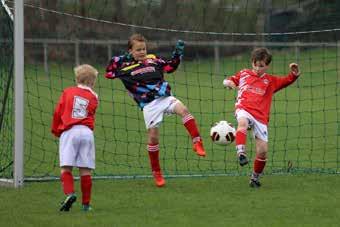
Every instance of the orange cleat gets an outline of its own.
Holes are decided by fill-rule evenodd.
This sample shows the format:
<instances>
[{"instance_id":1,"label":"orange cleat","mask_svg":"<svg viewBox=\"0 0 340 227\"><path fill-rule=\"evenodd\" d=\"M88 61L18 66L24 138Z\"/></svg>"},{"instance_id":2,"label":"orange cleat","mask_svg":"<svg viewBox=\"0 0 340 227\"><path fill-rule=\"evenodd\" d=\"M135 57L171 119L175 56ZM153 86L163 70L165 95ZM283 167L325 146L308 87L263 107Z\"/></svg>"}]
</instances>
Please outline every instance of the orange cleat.
<instances>
[{"instance_id":1,"label":"orange cleat","mask_svg":"<svg viewBox=\"0 0 340 227\"><path fill-rule=\"evenodd\" d=\"M200 156L205 157L206 155L205 149L204 149L202 141L198 141L193 144L193 149L199 157Z\"/></svg>"},{"instance_id":2,"label":"orange cleat","mask_svg":"<svg viewBox=\"0 0 340 227\"><path fill-rule=\"evenodd\" d=\"M153 171L154 180L157 187L163 187L165 184L165 179L164 179L162 174L161 171Z\"/></svg>"}]
</instances>

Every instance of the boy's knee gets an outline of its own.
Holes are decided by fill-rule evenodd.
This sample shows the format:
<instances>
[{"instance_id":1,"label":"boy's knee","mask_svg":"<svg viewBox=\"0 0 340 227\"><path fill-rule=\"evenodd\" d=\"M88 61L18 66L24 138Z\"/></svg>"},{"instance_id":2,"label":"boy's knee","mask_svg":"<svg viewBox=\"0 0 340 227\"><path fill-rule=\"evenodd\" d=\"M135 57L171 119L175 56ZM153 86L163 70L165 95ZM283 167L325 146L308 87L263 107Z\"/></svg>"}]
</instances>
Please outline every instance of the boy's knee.
<instances>
[{"instance_id":1,"label":"boy's knee","mask_svg":"<svg viewBox=\"0 0 340 227\"><path fill-rule=\"evenodd\" d=\"M263 150L259 150L256 155L256 157L262 159L266 159L267 157L267 151Z\"/></svg>"},{"instance_id":2,"label":"boy's knee","mask_svg":"<svg viewBox=\"0 0 340 227\"><path fill-rule=\"evenodd\" d=\"M183 105L181 105L181 107L180 105L178 109L177 107L177 113L181 116L183 117L189 114L190 114L190 113L187 107Z\"/></svg>"},{"instance_id":3,"label":"boy's knee","mask_svg":"<svg viewBox=\"0 0 340 227\"><path fill-rule=\"evenodd\" d=\"M159 142L159 134L157 130L155 130L151 129L148 134L148 143L154 144L158 144Z\"/></svg>"},{"instance_id":4,"label":"boy's knee","mask_svg":"<svg viewBox=\"0 0 340 227\"><path fill-rule=\"evenodd\" d=\"M152 144L158 144L159 143L159 139L155 137L149 137L149 143Z\"/></svg>"},{"instance_id":5,"label":"boy's knee","mask_svg":"<svg viewBox=\"0 0 340 227\"><path fill-rule=\"evenodd\" d=\"M237 129L240 130L247 130L248 128L248 120L246 118L242 118L238 120L238 125Z\"/></svg>"},{"instance_id":6,"label":"boy's knee","mask_svg":"<svg viewBox=\"0 0 340 227\"><path fill-rule=\"evenodd\" d=\"M174 112L179 115L183 117L188 114L190 113L188 109L182 102L178 100L174 108Z\"/></svg>"},{"instance_id":7,"label":"boy's knee","mask_svg":"<svg viewBox=\"0 0 340 227\"><path fill-rule=\"evenodd\" d=\"M256 156L262 159L266 159L267 158L268 148L267 144L265 143L261 143L263 144L257 144L256 151Z\"/></svg>"},{"instance_id":8,"label":"boy's knee","mask_svg":"<svg viewBox=\"0 0 340 227\"><path fill-rule=\"evenodd\" d=\"M80 176L92 175L91 174L91 172L92 170L88 168L81 168L83 167L79 168L79 172Z\"/></svg>"},{"instance_id":9,"label":"boy's knee","mask_svg":"<svg viewBox=\"0 0 340 227\"><path fill-rule=\"evenodd\" d=\"M187 107L184 106L184 107L182 111L182 116L186 116L186 115L190 114L190 113Z\"/></svg>"},{"instance_id":10,"label":"boy's knee","mask_svg":"<svg viewBox=\"0 0 340 227\"><path fill-rule=\"evenodd\" d=\"M61 169L61 173L66 172L72 172L73 168L72 166L62 166Z\"/></svg>"}]
</instances>

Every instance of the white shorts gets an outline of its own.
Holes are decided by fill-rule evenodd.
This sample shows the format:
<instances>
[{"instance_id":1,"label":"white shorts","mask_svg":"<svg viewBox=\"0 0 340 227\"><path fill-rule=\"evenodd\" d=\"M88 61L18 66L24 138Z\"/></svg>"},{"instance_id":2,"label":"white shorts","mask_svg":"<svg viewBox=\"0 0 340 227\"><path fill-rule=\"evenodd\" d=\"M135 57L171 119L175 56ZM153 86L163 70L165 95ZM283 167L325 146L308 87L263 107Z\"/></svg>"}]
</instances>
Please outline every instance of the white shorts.
<instances>
[{"instance_id":1,"label":"white shorts","mask_svg":"<svg viewBox=\"0 0 340 227\"><path fill-rule=\"evenodd\" d=\"M256 138L260 139L266 142L268 142L268 132L267 125L264 124L256 120L251 114L246 111L242 109L237 109L235 113L236 119L239 120L239 118L244 117L242 118L247 118L248 120L249 127L251 128L253 133L253 137Z\"/></svg>"},{"instance_id":2,"label":"white shorts","mask_svg":"<svg viewBox=\"0 0 340 227\"><path fill-rule=\"evenodd\" d=\"M166 114L171 115L169 114L174 114L174 109L176 105L176 104L180 102L179 100L172 96L167 96L169 97L161 97L154 100L146 105L143 109L144 118L145 124L147 129L159 127L161 122L163 121L163 115Z\"/></svg>"},{"instance_id":3,"label":"white shorts","mask_svg":"<svg viewBox=\"0 0 340 227\"><path fill-rule=\"evenodd\" d=\"M95 169L95 148L93 131L86 126L82 125L75 125L70 129L63 132L60 138L59 145L59 151L60 165L61 167L65 166L82 167L86 168Z\"/></svg>"}]
</instances>

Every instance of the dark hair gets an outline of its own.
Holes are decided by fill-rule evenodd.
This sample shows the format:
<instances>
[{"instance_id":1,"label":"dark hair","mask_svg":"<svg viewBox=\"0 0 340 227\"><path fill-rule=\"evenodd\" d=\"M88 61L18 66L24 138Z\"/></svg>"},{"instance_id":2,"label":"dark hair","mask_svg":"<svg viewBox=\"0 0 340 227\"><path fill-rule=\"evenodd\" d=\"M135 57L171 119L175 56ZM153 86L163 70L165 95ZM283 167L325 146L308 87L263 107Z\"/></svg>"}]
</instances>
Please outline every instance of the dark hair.
<instances>
[{"instance_id":1,"label":"dark hair","mask_svg":"<svg viewBox=\"0 0 340 227\"><path fill-rule=\"evenodd\" d=\"M253 50L251 54L251 58L252 62L260 61L264 61L268 66L270 64L272 59L272 55L271 54L267 48L257 48Z\"/></svg>"},{"instance_id":2,"label":"dark hair","mask_svg":"<svg viewBox=\"0 0 340 227\"><path fill-rule=\"evenodd\" d=\"M138 34L135 34L131 35L128 41L128 49L131 49L133 45L133 42L136 41L143 42L147 42L147 40L143 35L136 33Z\"/></svg>"}]
</instances>

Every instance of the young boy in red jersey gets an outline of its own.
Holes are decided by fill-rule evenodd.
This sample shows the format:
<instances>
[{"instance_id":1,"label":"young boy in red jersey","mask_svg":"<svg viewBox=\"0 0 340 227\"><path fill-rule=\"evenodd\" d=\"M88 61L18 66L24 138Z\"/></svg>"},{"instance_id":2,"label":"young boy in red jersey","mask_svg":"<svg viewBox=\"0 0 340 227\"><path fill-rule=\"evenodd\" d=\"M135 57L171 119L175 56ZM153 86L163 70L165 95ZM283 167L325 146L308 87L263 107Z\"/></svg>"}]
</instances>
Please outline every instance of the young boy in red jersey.
<instances>
[{"instance_id":1,"label":"young boy in red jersey","mask_svg":"<svg viewBox=\"0 0 340 227\"><path fill-rule=\"evenodd\" d=\"M279 77L267 74L266 72L272 60L272 56L266 48L258 48L253 50L251 58L252 64L252 69L245 69L228 78L223 81L224 86L230 89L238 87L237 101L235 105L235 115L237 119L238 125L236 133L236 148L240 166L243 166L249 163L246 154L246 149L247 130L248 128L252 129L255 142L256 156L254 162L253 170L250 181L250 186L257 188L261 186L259 178L262 173L266 163L268 148L268 136L267 125L268 127L272 97L275 93L291 84L299 77L300 73L298 65L294 63L289 64L290 72L286 77Z\"/></svg>"},{"instance_id":2,"label":"young boy in red jersey","mask_svg":"<svg viewBox=\"0 0 340 227\"><path fill-rule=\"evenodd\" d=\"M190 113L185 105L171 94L171 87L164 78L164 73L171 73L175 71L180 63L184 48L184 42L179 40L170 60L167 60L151 54L147 54L146 40L141 34L134 34L129 38L128 45L129 54L122 56L113 57L106 69L106 78L111 79L119 78L123 83L129 93L143 111L145 124L148 131L148 144L147 149L156 186L161 187L165 185L165 181L162 174L159 162L159 127L165 114L176 114L181 116L183 124L192 138L193 146L193 150L200 156L206 155L196 122L194 118Z\"/></svg>"},{"instance_id":3,"label":"young boy in red jersey","mask_svg":"<svg viewBox=\"0 0 340 227\"><path fill-rule=\"evenodd\" d=\"M91 170L95 168L95 148L93 131L95 120L95 114L98 104L98 96L93 90L98 73L98 71L90 65L84 64L74 68L75 78L77 86L66 88L60 97L53 116L52 128L52 132L56 137L60 137L59 144L59 153L61 172L61 181L64 193L66 196L65 200L61 203L60 211L69 211L76 198L74 187L74 179L72 173L73 167L79 167L80 181L82 196L82 208L85 212L91 210L90 202L92 185Z\"/></svg>"}]
</instances>

